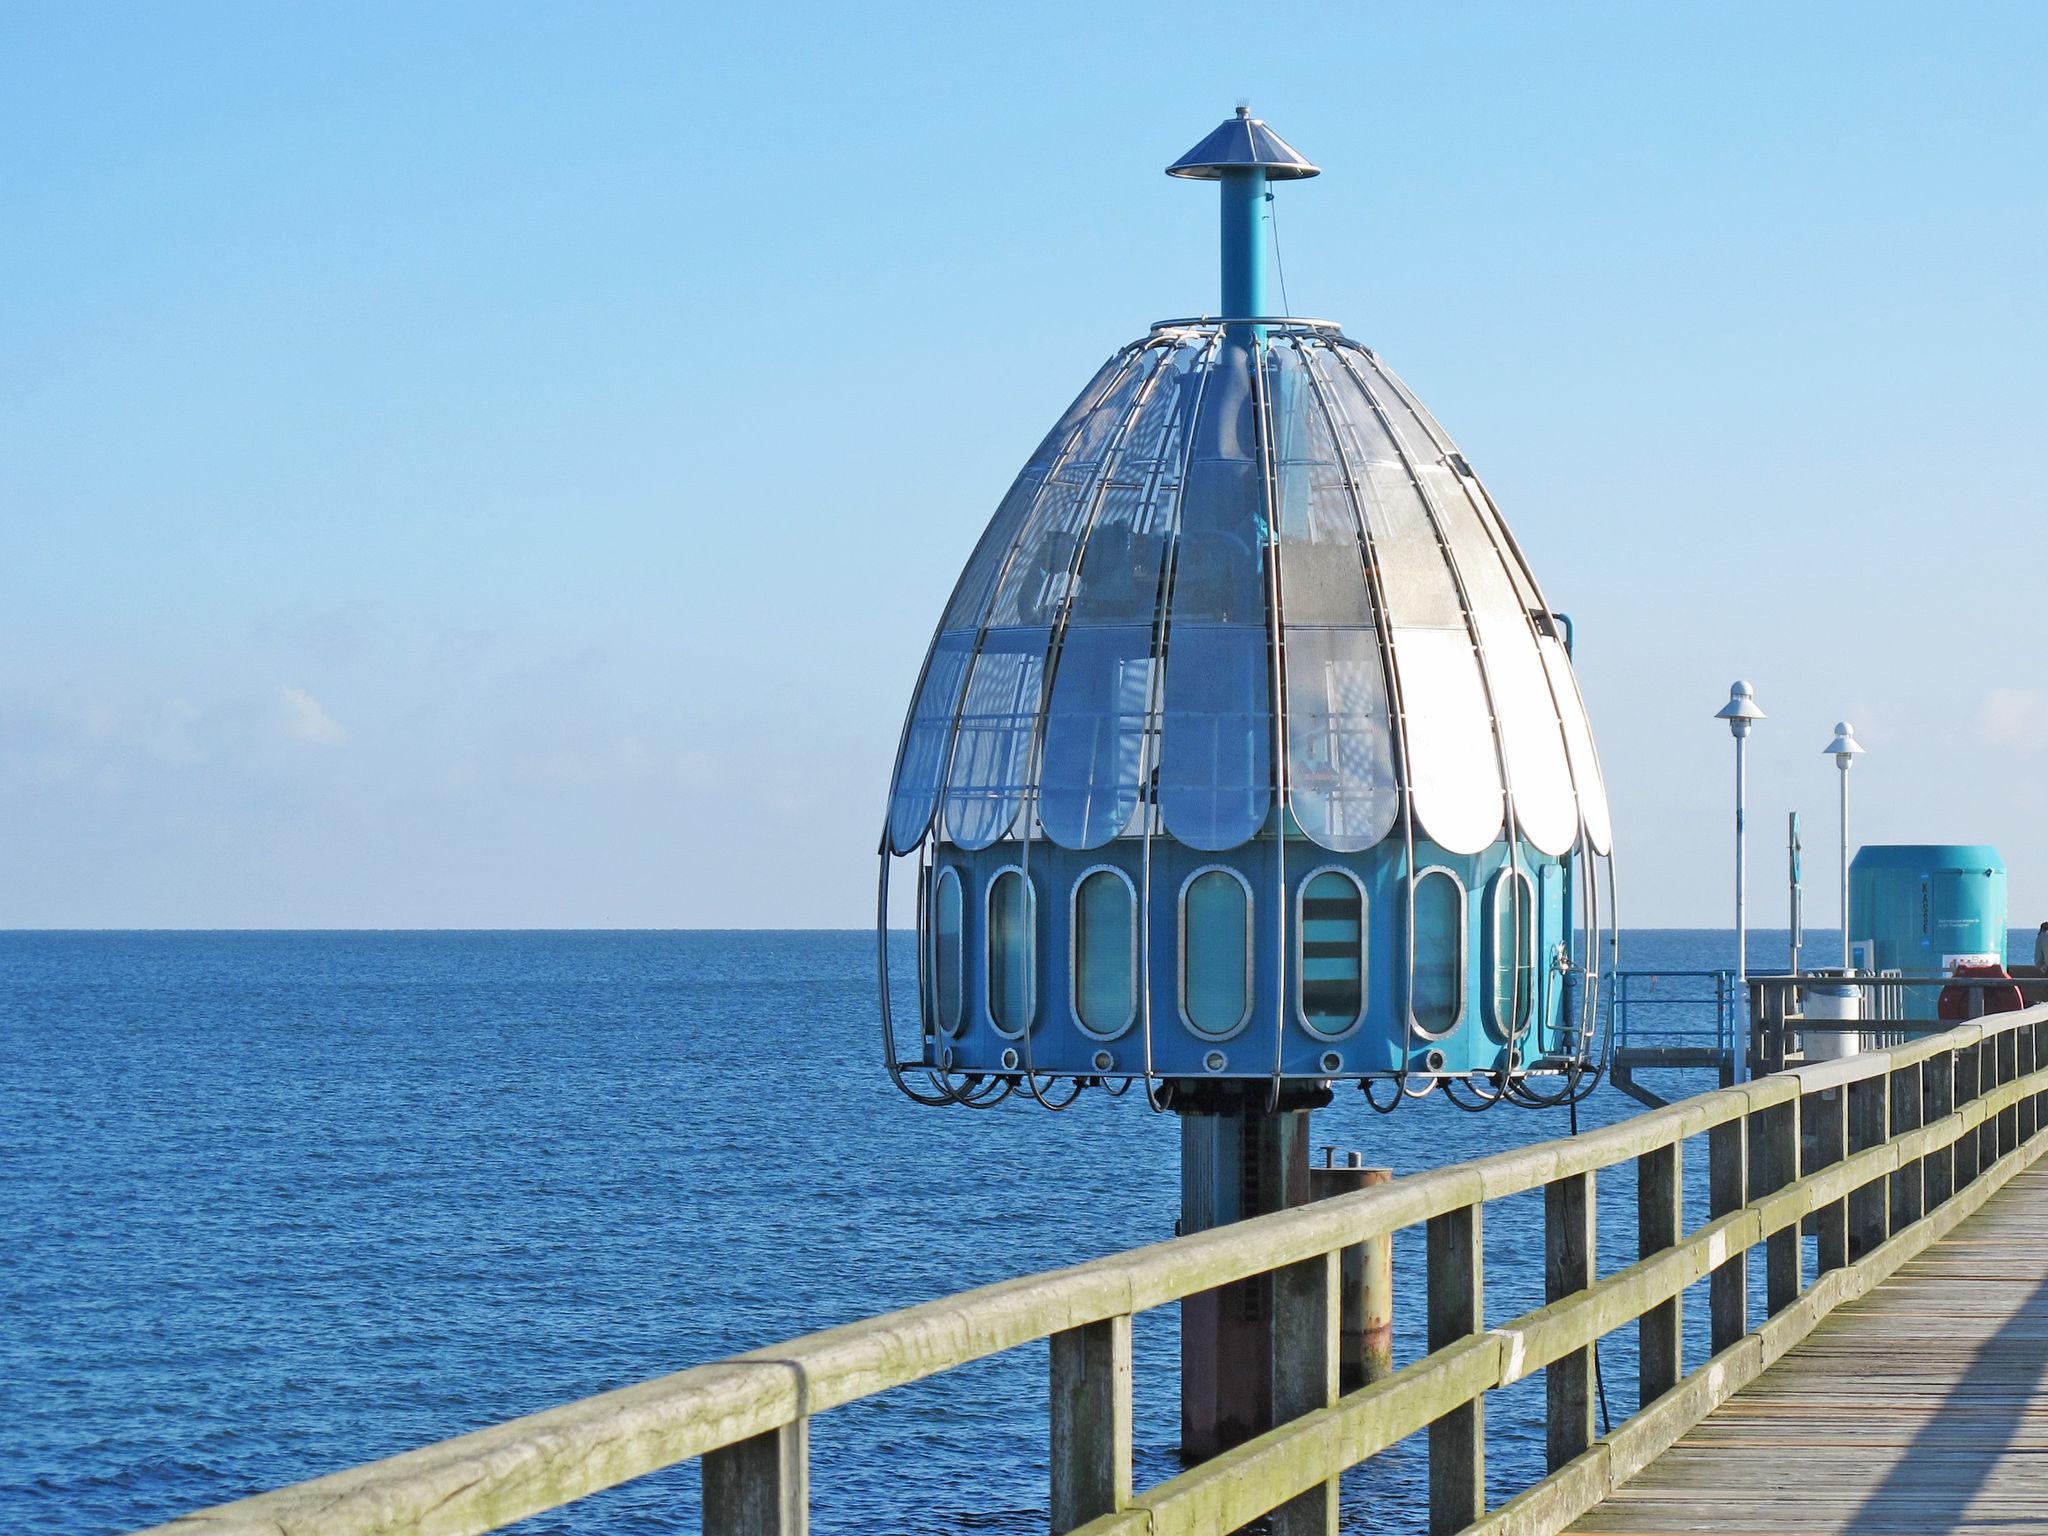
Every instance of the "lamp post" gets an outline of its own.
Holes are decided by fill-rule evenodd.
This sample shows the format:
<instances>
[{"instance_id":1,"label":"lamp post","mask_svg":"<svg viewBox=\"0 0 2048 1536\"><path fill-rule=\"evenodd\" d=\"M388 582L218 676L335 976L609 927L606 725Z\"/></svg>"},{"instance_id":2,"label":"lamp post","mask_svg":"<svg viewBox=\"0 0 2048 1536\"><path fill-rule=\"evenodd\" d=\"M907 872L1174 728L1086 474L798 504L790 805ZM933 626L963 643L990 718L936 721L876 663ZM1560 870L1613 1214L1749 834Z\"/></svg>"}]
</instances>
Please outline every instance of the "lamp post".
<instances>
[{"instance_id":1,"label":"lamp post","mask_svg":"<svg viewBox=\"0 0 2048 1536\"><path fill-rule=\"evenodd\" d=\"M1850 925L1850 885L1849 804L1849 773L1855 757L1866 751L1855 739L1852 726L1846 722L1837 722L1834 737L1823 751L1833 755L1839 771L1840 795L1840 878L1841 900L1842 966L1845 977L1852 969Z\"/></svg>"},{"instance_id":2,"label":"lamp post","mask_svg":"<svg viewBox=\"0 0 2048 1536\"><path fill-rule=\"evenodd\" d=\"M1764 712L1756 705L1750 683L1740 680L1731 685L1729 700L1714 716L1728 722L1735 745L1735 874L1737 954L1735 988L1739 1016L1743 1019L1745 1041L1749 1031L1746 953L1746 742L1754 721L1765 718Z\"/></svg>"}]
</instances>

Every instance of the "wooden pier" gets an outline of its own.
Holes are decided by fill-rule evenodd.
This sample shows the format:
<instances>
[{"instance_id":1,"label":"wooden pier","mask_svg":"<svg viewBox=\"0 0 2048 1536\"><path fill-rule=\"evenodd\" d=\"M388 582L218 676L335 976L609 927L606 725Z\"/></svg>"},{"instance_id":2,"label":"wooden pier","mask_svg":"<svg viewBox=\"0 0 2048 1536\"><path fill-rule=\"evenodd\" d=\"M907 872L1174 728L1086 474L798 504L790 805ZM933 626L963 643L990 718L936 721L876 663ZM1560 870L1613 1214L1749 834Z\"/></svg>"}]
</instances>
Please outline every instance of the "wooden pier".
<instances>
[{"instance_id":1,"label":"wooden pier","mask_svg":"<svg viewBox=\"0 0 2048 1536\"><path fill-rule=\"evenodd\" d=\"M172 1521L154 1536L458 1536L497 1528L691 1458L703 1458L703 1527L717 1536L796 1536L808 1525L810 1418L833 1408L1037 1340L1050 1341L1050 1526L1091 1536L1211 1536L1267 1516L1275 1536L1336 1531L1338 1477L1411 1434L1427 1433L1431 1533L1952 1530L2048 1526L2048 1472L2036 1472L2048 1411L2048 1170L2030 1171L2048 1145L2048 1006L2035 1006L1890 1049L1781 1072L1616 1124L811 1335ZM1132 1316L1258 1276L1272 1276L1271 1397L1279 1426L1147 1489L1132 1486ZM1428 1354L1347 1392L1341 1379L1341 1274L1349 1252L1417 1226L1427 1233ZM1481 1254L1486 1204L1541 1189L1545 1206L1545 1306L1513 1318L1488 1317ZM1546 1381L1548 1473L1495 1510L1484 1507L1486 1394L1541 1371ZM1602 1276L1594 1265L1595 1178L1627 1167L1636 1185L1636 1261ZM1595 1434L1593 1348L1622 1328L1636 1331L1643 1368L1636 1410ZM1705 1280L1711 1352L1688 1363L1681 1309ZM1682 1194L1686 1159L1706 1157L1710 1210L1688 1231ZM1763 1295L1749 1295L1749 1252L1762 1247Z\"/></svg>"},{"instance_id":2,"label":"wooden pier","mask_svg":"<svg viewBox=\"0 0 2048 1536\"><path fill-rule=\"evenodd\" d=\"M1908 1263L1872 1293L1835 1311L1801 1344L1570 1529L1599 1536L1802 1532L1986 1533L2048 1528L2048 1167L2036 1166L2016 1175L1970 1222Z\"/></svg>"}]
</instances>

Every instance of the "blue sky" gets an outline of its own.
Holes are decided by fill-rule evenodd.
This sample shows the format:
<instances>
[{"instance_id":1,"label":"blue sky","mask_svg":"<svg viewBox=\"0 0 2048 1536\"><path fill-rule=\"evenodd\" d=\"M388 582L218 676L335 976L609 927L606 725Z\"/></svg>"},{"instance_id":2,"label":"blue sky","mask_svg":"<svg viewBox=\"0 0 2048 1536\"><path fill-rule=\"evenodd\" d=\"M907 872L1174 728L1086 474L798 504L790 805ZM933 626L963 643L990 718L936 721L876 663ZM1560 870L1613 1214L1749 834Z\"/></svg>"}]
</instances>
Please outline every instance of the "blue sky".
<instances>
[{"instance_id":1,"label":"blue sky","mask_svg":"<svg viewBox=\"0 0 2048 1536\"><path fill-rule=\"evenodd\" d=\"M1795 805L1828 847L1836 783L1821 747L1845 713L1871 749L1856 773L1861 838L1996 841L2011 864L2014 923L2048 916L2047 434L2043 434L2048 10L2034 5L1286 6L1157 6L14 5L0 15L0 926L813 926L864 922L889 761L922 648L964 554L1035 440L1108 352L1155 320L1214 302L1213 197L1159 171L1244 99L1326 169L1277 205L1290 300L1381 350L1457 437L1580 634L1580 666L1615 803L1627 922L1725 922L1729 744L1710 714L1745 674L1768 712L1752 757L1762 922L1783 922L1776 843Z\"/></svg>"}]
</instances>

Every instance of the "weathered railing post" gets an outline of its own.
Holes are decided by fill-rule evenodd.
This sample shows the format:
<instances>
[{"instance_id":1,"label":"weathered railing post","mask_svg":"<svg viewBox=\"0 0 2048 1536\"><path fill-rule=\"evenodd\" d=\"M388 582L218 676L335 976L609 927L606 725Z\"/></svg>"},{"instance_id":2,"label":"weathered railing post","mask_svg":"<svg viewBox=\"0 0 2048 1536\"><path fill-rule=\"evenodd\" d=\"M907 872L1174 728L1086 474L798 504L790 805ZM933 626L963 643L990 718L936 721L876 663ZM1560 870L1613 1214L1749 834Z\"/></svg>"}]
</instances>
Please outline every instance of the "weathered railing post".
<instances>
[{"instance_id":1,"label":"weathered railing post","mask_svg":"<svg viewBox=\"0 0 2048 1536\"><path fill-rule=\"evenodd\" d=\"M1333 1404L1339 1394L1342 1277L1340 1257L1334 1251L1292 1264L1273 1273L1274 1319L1272 1373L1273 1413L1277 1425ZM1273 1510L1268 1522L1272 1536L1337 1536L1339 1480L1331 1478Z\"/></svg>"},{"instance_id":2,"label":"weathered railing post","mask_svg":"<svg viewBox=\"0 0 2048 1536\"><path fill-rule=\"evenodd\" d=\"M1481 1206L1476 1203L1429 1218L1426 1228L1427 1276L1427 1347L1433 1353L1483 1329L1483 1263ZM1453 1409L1429 1425L1429 1530L1432 1536L1449 1536L1476 1520L1484 1509L1484 1396Z\"/></svg>"},{"instance_id":3,"label":"weathered railing post","mask_svg":"<svg viewBox=\"0 0 2048 1536\"><path fill-rule=\"evenodd\" d=\"M1647 1258L1677 1243L1681 1235L1683 1215L1683 1142L1676 1141L1637 1156L1638 1258ZM1682 1375L1682 1295L1676 1295L1648 1309L1639 1320L1639 1406L1645 1407L1678 1384Z\"/></svg>"},{"instance_id":4,"label":"weathered railing post","mask_svg":"<svg viewBox=\"0 0 2048 1536\"><path fill-rule=\"evenodd\" d=\"M1132 1490L1132 1323L1128 1314L1056 1333L1050 1338L1050 1439L1051 1527L1056 1536L1128 1505Z\"/></svg>"},{"instance_id":5,"label":"weathered railing post","mask_svg":"<svg viewBox=\"0 0 2048 1536\"><path fill-rule=\"evenodd\" d=\"M2002 1086L2015 1080L2019 1072L2018 1031L2003 1028L1996 1037L1997 1085ZM2017 1101L1998 1112L1997 1151L2001 1157L2016 1149L2019 1144L2019 1107Z\"/></svg>"},{"instance_id":6,"label":"weathered railing post","mask_svg":"<svg viewBox=\"0 0 2048 1536\"><path fill-rule=\"evenodd\" d=\"M2048 1065L2048 1019L2026 1027L2033 1040L2033 1059L2037 1065ZM2034 1107L2035 1123L2037 1128L2048 1126L2048 1089L2032 1096Z\"/></svg>"},{"instance_id":7,"label":"weathered railing post","mask_svg":"<svg viewBox=\"0 0 2048 1536\"><path fill-rule=\"evenodd\" d=\"M1554 1302L1593 1285L1596 1247L1594 1174L1587 1172L1554 1180L1545 1185L1545 1302ZM1593 1350L1591 1346L1566 1353L1545 1368L1548 1469L1556 1471L1591 1446L1594 1435Z\"/></svg>"},{"instance_id":8,"label":"weathered railing post","mask_svg":"<svg viewBox=\"0 0 2048 1536\"><path fill-rule=\"evenodd\" d=\"M2029 1077L2036 1068L2035 1034L2032 1027L2023 1025L2012 1031L2015 1056L2015 1076L2021 1078ZM2024 1094L2016 1103L2015 1110L2016 1139L2018 1144L2024 1144L2032 1138L2038 1127L2035 1098Z\"/></svg>"},{"instance_id":9,"label":"weathered railing post","mask_svg":"<svg viewBox=\"0 0 2048 1536\"><path fill-rule=\"evenodd\" d=\"M1806 1094L1797 1099L1802 1145L1811 1141L1811 1166L1802 1154L1801 1172L1815 1171L1842 1162L1846 1151L1846 1091L1839 1087ZM1848 1202L1846 1198L1821 1205L1813 1213L1818 1273L1824 1273L1847 1266L1848 1259Z\"/></svg>"},{"instance_id":10,"label":"weathered railing post","mask_svg":"<svg viewBox=\"0 0 2048 1536\"><path fill-rule=\"evenodd\" d=\"M1799 1173L1799 1134L1797 1098L1751 1111L1746 1120L1749 1140L1749 1187L1751 1200L1766 1196L1797 1180ZM1773 1316L1796 1301L1801 1286L1801 1223L1796 1220L1766 1237L1766 1312Z\"/></svg>"},{"instance_id":11,"label":"weathered railing post","mask_svg":"<svg viewBox=\"0 0 2048 1536\"><path fill-rule=\"evenodd\" d=\"M1710 1128L1708 1135L1709 1153L1710 1215L1716 1219L1741 1209L1747 1199L1748 1119L1747 1114ZM1738 1251L1711 1272L1709 1288L1711 1347L1716 1354L1740 1341L1747 1329L1747 1253Z\"/></svg>"},{"instance_id":12,"label":"weathered railing post","mask_svg":"<svg viewBox=\"0 0 2048 1536\"><path fill-rule=\"evenodd\" d=\"M1890 1136L1891 1073L1883 1073L1847 1085L1847 1151L1854 1153L1885 1145ZM1847 1258L1853 1263L1880 1246L1890 1235L1890 1179L1881 1176L1853 1190L1848 1201Z\"/></svg>"},{"instance_id":13,"label":"weathered railing post","mask_svg":"<svg viewBox=\"0 0 2048 1536\"><path fill-rule=\"evenodd\" d=\"M1919 1158L1906 1161L1890 1177L1889 1230L1896 1233L1924 1215L1927 1159ZM1923 1123L1922 1063L1891 1071L1889 1075L1890 1106L1888 1136L1896 1136L1918 1129Z\"/></svg>"},{"instance_id":14,"label":"weathered railing post","mask_svg":"<svg viewBox=\"0 0 2048 1536\"><path fill-rule=\"evenodd\" d=\"M793 1423L707 1453L702 1458L702 1493L705 1536L804 1536L808 1529L808 1419L800 1417Z\"/></svg>"},{"instance_id":15,"label":"weathered railing post","mask_svg":"<svg viewBox=\"0 0 2048 1536\"><path fill-rule=\"evenodd\" d=\"M1978 1097L1980 1089L1981 1045L1959 1047L1953 1054L1955 1080L1952 1106L1959 1111ZM1982 1125L1965 1134L1954 1143L1953 1189L1960 1191L1975 1178L1980 1168Z\"/></svg>"},{"instance_id":16,"label":"weathered railing post","mask_svg":"<svg viewBox=\"0 0 2048 1536\"><path fill-rule=\"evenodd\" d=\"M1923 1098L1923 1124L1931 1124L1953 1113L1957 1107L1956 1088L1960 1070L1957 1051L1943 1051L1922 1062ZM1959 1142L1930 1151L1925 1160L1924 1209L1930 1211L1951 1198L1958 1186Z\"/></svg>"}]
</instances>

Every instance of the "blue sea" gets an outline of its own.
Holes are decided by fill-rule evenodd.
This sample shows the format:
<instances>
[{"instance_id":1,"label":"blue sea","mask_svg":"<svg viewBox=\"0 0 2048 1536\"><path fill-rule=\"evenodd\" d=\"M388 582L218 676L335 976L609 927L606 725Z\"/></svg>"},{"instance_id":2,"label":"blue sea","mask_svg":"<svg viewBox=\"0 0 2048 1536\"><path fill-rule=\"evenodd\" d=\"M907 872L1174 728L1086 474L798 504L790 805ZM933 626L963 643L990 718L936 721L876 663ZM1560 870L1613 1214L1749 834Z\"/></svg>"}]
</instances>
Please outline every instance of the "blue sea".
<instances>
[{"instance_id":1,"label":"blue sea","mask_svg":"<svg viewBox=\"0 0 2048 1536\"><path fill-rule=\"evenodd\" d=\"M86 1536L132 1528L824 1326L1170 1236L1178 1203L1176 1123L1141 1103L1092 1093L1064 1115L1013 1102L991 1113L924 1109L897 1098L880 1067L869 935L857 932L77 933L0 933L0 1531ZM813 1424L814 1528L821 1532L1042 1531L1046 1496L1046 1349L1041 1343L822 1417ZM1314 1137L1405 1173L1568 1131L1564 1111L1463 1113L1435 1097L1381 1117L1350 1091L1316 1116ZM524 1524L535 1533L673 1533L698 1529L696 1469L687 1465ZM1176 1472L1176 1314L1168 1307L1137 1321L1138 1482L1149 1486ZM1540 1196L1488 1208L1487 1314L1499 1321L1541 1302ZM1344 1480L1348 1529L1421 1530L1423 1446L1417 1436ZM1489 1400L1489 1477L1496 1502L1542 1474L1542 1388L1534 1379ZM1731 934L1648 930L1624 937L1628 967L1709 968L1733 962ZM1633 1258L1633 1179L1621 1172L1601 1184L1602 1270ZM1420 1353L1420 1235L1397 1246L1397 1355ZM1603 1348L1602 1377L1617 1421L1635 1401L1632 1332ZM1582 1126L1620 1118L1635 1106L1604 1085L1581 1110ZM1785 935L1752 935L1752 966L1782 966ZM1705 1159L1693 1159L1690 1204L1702 1197Z\"/></svg>"}]
</instances>

